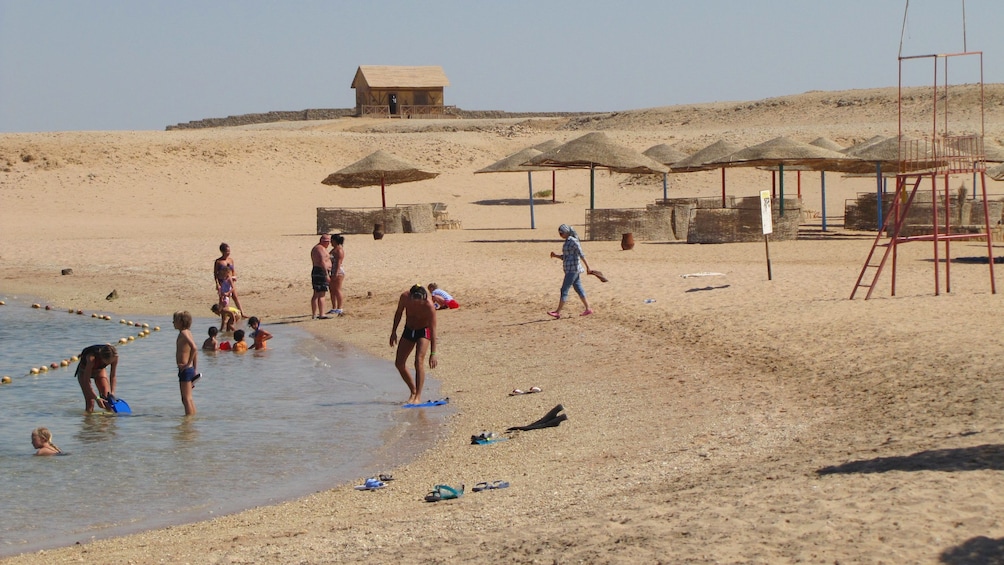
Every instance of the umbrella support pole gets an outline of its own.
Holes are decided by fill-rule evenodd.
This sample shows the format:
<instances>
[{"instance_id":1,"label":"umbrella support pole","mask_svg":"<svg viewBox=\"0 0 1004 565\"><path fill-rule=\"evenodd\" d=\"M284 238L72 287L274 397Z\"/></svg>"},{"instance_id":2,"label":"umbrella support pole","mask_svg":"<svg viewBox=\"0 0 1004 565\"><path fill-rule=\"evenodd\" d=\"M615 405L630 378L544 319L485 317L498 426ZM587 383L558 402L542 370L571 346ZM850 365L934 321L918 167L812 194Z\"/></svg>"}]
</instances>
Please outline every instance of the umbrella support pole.
<instances>
[{"instance_id":1,"label":"umbrella support pole","mask_svg":"<svg viewBox=\"0 0 1004 565\"><path fill-rule=\"evenodd\" d=\"M534 204L534 198L532 180L532 171L527 171L528 176L529 196L530 217L531 221L531 229L535 229Z\"/></svg>"}]
</instances>

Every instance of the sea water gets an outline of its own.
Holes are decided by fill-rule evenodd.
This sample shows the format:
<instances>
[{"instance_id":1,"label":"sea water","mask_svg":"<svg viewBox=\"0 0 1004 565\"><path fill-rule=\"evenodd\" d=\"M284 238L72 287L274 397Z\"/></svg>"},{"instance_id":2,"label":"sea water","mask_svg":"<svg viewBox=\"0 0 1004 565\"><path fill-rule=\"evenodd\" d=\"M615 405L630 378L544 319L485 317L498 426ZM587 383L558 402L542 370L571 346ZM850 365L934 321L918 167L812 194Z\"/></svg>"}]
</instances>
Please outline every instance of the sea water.
<instances>
[{"instance_id":1,"label":"sea water","mask_svg":"<svg viewBox=\"0 0 1004 565\"><path fill-rule=\"evenodd\" d=\"M290 323L263 323L273 336L264 352L199 352L198 369L203 375L192 391L198 415L186 419L181 402L175 360L176 331L167 317L139 317L127 320L110 313L71 313L10 303L0 307L0 376L9 375L13 382L0 386L4 414L0 421L0 556L13 554L212 517L250 507L282 501L377 474L413 455L436 437L444 409L401 409L408 392L390 361L375 359L344 345L325 343ZM77 356L85 346L112 342L119 350L116 394L131 406L131 415L85 414L82 391L74 375L75 363L32 376L29 370ZM31 430L41 426L49 428L64 456L36 457L30 441ZM196 319L191 330L200 347L214 319ZM111 315L110 322L90 315ZM135 338L120 346L120 338ZM339 318L322 323L344 323Z\"/></svg>"}]
</instances>

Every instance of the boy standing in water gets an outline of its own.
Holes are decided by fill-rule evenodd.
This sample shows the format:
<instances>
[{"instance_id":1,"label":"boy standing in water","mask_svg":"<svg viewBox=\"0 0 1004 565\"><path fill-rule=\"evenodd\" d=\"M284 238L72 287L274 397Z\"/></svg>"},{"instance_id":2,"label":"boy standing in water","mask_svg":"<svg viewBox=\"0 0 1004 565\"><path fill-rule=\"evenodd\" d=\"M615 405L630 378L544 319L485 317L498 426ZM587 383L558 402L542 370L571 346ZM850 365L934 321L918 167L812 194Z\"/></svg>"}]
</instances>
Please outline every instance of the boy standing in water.
<instances>
[{"instance_id":1,"label":"boy standing in water","mask_svg":"<svg viewBox=\"0 0 1004 565\"><path fill-rule=\"evenodd\" d=\"M196 409L192 395L194 383L201 376L197 371L197 347L190 330L192 322L192 316L188 311L174 312L173 323L175 329L180 330L176 343L176 361L178 369L178 375L181 398L185 411L186 417L196 414Z\"/></svg>"},{"instance_id":2,"label":"boy standing in water","mask_svg":"<svg viewBox=\"0 0 1004 565\"><path fill-rule=\"evenodd\" d=\"M429 368L433 369L437 368L436 347L436 311L425 288L417 284L401 294L395 314L389 341L391 347L398 345L395 366L411 392L407 403L420 403L425 377L424 363L427 353ZM415 376L413 380L407 366L408 358L412 351L416 351L414 360ZM397 331L403 314L405 318L404 330L398 343Z\"/></svg>"}]
</instances>

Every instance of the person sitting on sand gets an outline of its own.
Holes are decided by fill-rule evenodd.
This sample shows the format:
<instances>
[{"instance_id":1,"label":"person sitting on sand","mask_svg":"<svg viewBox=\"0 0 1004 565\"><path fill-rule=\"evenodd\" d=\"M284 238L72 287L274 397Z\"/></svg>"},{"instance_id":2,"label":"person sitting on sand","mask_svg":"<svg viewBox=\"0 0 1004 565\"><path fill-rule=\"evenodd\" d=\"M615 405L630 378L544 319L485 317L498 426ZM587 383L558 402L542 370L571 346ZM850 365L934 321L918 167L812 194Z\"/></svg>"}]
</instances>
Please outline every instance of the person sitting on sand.
<instances>
[{"instance_id":1,"label":"person sitting on sand","mask_svg":"<svg viewBox=\"0 0 1004 565\"><path fill-rule=\"evenodd\" d=\"M217 336L219 332L217 327L211 326L208 330L208 338L204 342L202 346L202 350L214 351L218 349Z\"/></svg>"},{"instance_id":2,"label":"person sitting on sand","mask_svg":"<svg viewBox=\"0 0 1004 565\"><path fill-rule=\"evenodd\" d=\"M233 335L234 341L232 347L232 351L236 353L242 353L248 351L248 345L244 342L245 334L245 330L236 330Z\"/></svg>"},{"instance_id":3,"label":"person sitting on sand","mask_svg":"<svg viewBox=\"0 0 1004 565\"><path fill-rule=\"evenodd\" d=\"M435 307L437 310L442 309L455 309L459 308L459 303L448 293L444 290L438 287L437 283L428 283L428 289Z\"/></svg>"},{"instance_id":4,"label":"person sitting on sand","mask_svg":"<svg viewBox=\"0 0 1004 565\"><path fill-rule=\"evenodd\" d=\"M265 330L261 327L261 323L258 317L253 316L248 319L248 326L254 330L251 335L254 341L250 349L259 350L265 350L267 346L266 342L273 337L271 333Z\"/></svg>"},{"instance_id":5,"label":"person sitting on sand","mask_svg":"<svg viewBox=\"0 0 1004 565\"><path fill-rule=\"evenodd\" d=\"M213 304L210 310L221 317L221 326L224 332L231 332L235 330L237 323L241 318L241 312L237 308L229 306L221 308L219 304Z\"/></svg>"},{"instance_id":6,"label":"person sitting on sand","mask_svg":"<svg viewBox=\"0 0 1004 565\"><path fill-rule=\"evenodd\" d=\"M46 427L39 427L31 432L31 439L33 447L37 450L35 455L40 456L58 455L62 453L60 449L52 443L52 434Z\"/></svg>"}]
</instances>

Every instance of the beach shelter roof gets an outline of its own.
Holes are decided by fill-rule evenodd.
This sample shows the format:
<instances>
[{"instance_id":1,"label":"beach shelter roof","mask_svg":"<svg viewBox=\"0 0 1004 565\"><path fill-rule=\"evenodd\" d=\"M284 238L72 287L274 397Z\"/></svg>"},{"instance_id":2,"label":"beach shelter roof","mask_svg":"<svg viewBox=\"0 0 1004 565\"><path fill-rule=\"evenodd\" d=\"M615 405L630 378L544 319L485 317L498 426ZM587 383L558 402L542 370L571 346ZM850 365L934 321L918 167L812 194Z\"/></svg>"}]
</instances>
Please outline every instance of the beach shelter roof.
<instances>
[{"instance_id":1,"label":"beach shelter roof","mask_svg":"<svg viewBox=\"0 0 1004 565\"><path fill-rule=\"evenodd\" d=\"M743 149L714 161L708 164L721 167L766 167L782 165L800 166L813 170L850 170L861 164L859 159L845 154L788 138L783 135L768 141Z\"/></svg>"},{"instance_id":2,"label":"beach shelter roof","mask_svg":"<svg viewBox=\"0 0 1004 565\"><path fill-rule=\"evenodd\" d=\"M543 166L529 165L523 164L542 154L543 152L533 147L529 147L510 155L494 163L476 171L475 174L484 173L537 171L552 170L552 168Z\"/></svg>"},{"instance_id":3,"label":"beach shelter roof","mask_svg":"<svg viewBox=\"0 0 1004 565\"><path fill-rule=\"evenodd\" d=\"M667 167L651 158L631 148L616 143L603 132L592 132L569 141L530 160L527 164L563 168L591 168L596 167L605 168L615 172L634 174L651 174L667 172Z\"/></svg>"},{"instance_id":4,"label":"beach shelter roof","mask_svg":"<svg viewBox=\"0 0 1004 565\"><path fill-rule=\"evenodd\" d=\"M513 172L527 172L528 176L530 216L531 220L531 229L535 229L534 208L534 199L531 172L536 171L553 170L553 168L533 165L522 164L543 153L534 147L528 147L518 152L508 156L488 166L476 171L475 174L486 173Z\"/></svg>"},{"instance_id":5,"label":"beach shelter roof","mask_svg":"<svg viewBox=\"0 0 1004 565\"><path fill-rule=\"evenodd\" d=\"M332 173L322 180L322 184L351 188L380 185L383 207L386 207L385 184L398 184L435 178L439 173L423 171L416 166L393 155L383 150L379 150L344 168Z\"/></svg>"},{"instance_id":6,"label":"beach shelter roof","mask_svg":"<svg viewBox=\"0 0 1004 565\"><path fill-rule=\"evenodd\" d=\"M671 167L673 172L688 172L717 169L722 167L719 165L708 165L710 163L735 152L743 148L739 145L725 140L720 140L675 163Z\"/></svg>"},{"instance_id":7,"label":"beach shelter roof","mask_svg":"<svg viewBox=\"0 0 1004 565\"><path fill-rule=\"evenodd\" d=\"M647 149L642 153L665 165L671 165L676 162L689 157L686 153L666 144L658 144Z\"/></svg>"},{"instance_id":8,"label":"beach shelter roof","mask_svg":"<svg viewBox=\"0 0 1004 565\"><path fill-rule=\"evenodd\" d=\"M992 162L999 163L1004 162L1004 147L992 142L984 142L984 148L985 160L988 162Z\"/></svg>"},{"instance_id":9,"label":"beach shelter roof","mask_svg":"<svg viewBox=\"0 0 1004 565\"><path fill-rule=\"evenodd\" d=\"M590 209L594 209L595 199L595 180L592 172L597 167L604 168L616 172L634 174L652 174L669 172L668 167L633 149L616 143L603 132L592 132L571 140L529 160L526 164L562 168L589 168L591 172L590 177Z\"/></svg>"},{"instance_id":10,"label":"beach shelter roof","mask_svg":"<svg viewBox=\"0 0 1004 565\"><path fill-rule=\"evenodd\" d=\"M824 137L819 137L808 143L808 144L839 152L844 150L845 148L834 141L828 138Z\"/></svg>"},{"instance_id":11,"label":"beach shelter roof","mask_svg":"<svg viewBox=\"0 0 1004 565\"><path fill-rule=\"evenodd\" d=\"M1004 180L1004 163L987 170L987 175L993 179L999 181Z\"/></svg>"},{"instance_id":12,"label":"beach shelter roof","mask_svg":"<svg viewBox=\"0 0 1004 565\"><path fill-rule=\"evenodd\" d=\"M561 145L561 143L555 139L551 139L535 145L531 147L541 152L546 152L551 150Z\"/></svg>"},{"instance_id":13,"label":"beach shelter roof","mask_svg":"<svg viewBox=\"0 0 1004 565\"><path fill-rule=\"evenodd\" d=\"M863 173L874 172L880 169L882 173L899 172L901 144L909 146L916 145L925 145L925 151L924 160L913 159L910 163L909 170L920 170L932 167L937 163L930 149L923 140L907 136L893 136L883 138L877 141L870 140L847 149L842 152L849 156L856 157L862 161L860 168L851 172Z\"/></svg>"}]
</instances>

